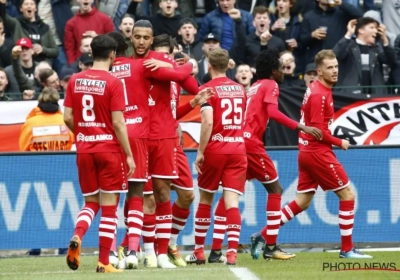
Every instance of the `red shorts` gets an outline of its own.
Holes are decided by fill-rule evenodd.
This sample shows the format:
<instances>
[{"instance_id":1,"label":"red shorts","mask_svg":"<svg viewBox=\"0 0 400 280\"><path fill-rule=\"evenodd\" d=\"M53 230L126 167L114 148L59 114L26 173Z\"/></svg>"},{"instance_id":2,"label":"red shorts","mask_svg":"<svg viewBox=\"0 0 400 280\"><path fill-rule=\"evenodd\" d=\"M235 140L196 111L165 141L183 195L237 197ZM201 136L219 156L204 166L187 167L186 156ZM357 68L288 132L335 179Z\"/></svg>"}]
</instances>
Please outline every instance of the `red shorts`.
<instances>
[{"instance_id":1,"label":"red shorts","mask_svg":"<svg viewBox=\"0 0 400 280\"><path fill-rule=\"evenodd\" d=\"M129 181L140 182L147 182L148 180L148 139L130 138L129 137L129 141L136 167L134 174L127 180Z\"/></svg>"},{"instance_id":2,"label":"red shorts","mask_svg":"<svg viewBox=\"0 0 400 280\"><path fill-rule=\"evenodd\" d=\"M77 164L79 181L82 193L85 196L96 194L100 191L107 193L124 193L128 191L127 184L126 169L127 171L126 162L126 156L122 153L81 153L77 154Z\"/></svg>"},{"instance_id":3,"label":"red shorts","mask_svg":"<svg viewBox=\"0 0 400 280\"><path fill-rule=\"evenodd\" d=\"M172 180L171 185L173 187L185 190L193 190L193 183L192 174L187 157L183 150L181 146L177 146L176 148L177 150L176 155L177 169L179 177L180 178L174 179Z\"/></svg>"},{"instance_id":4,"label":"red shorts","mask_svg":"<svg viewBox=\"0 0 400 280\"><path fill-rule=\"evenodd\" d=\"M255 154L248 153L247 156L248 163L247 174L247 180L251 180L255 179L264 184L272 183L278 180L278 175L275 166L269 156L265 153Z\"/></svg>"},{"instance_id":5,"label":"red shorts","mask_svg":"<svg viewBox=\"0 0 400 280\"><path fill-rule=\"evenodd\" d=\"M333 151L327 151L323 152L299 152L298 158L299 178L297 190L298 193L315 192L319 185L325 191L337 191L346 187L349 185L349 180L343 167L337 159Z\"/></svg>"},{"instance_id":6,"label":"red shorts","mask_svg":"<svg viewBox=\"0 0 400 280\"><path fill-rule=\"evenodd\" d=\"M157 140L149 139L149 176L156 178L165 179L174 179L178 178L178 175L176 165L176 151L177 153L176 144L176 138L172 138L168 139L155 139Z\"/></svg>"},{"instance_id":7,"label":"red shorts","mask_svg":"<svg viewBox=\"0 0 400 280\"><path fill-rule=\"evenodd\" d=\"M243 196L246 179L247 161L246 155L211 154L205 154L203 166L201 168L202 174L198 174L198 185L200 189L207 192L214 193L218 190L221 181L222 183L223 190L232 191L237 193Z\"/></svg>"},{"instance_id":8,"label":"red shorts","mask_svg":"<svg viewBox=\"0 0 400 280\"><path fill-rule=\"evenodd\" d=\"M144 187L143 194L144 195L152 195L153 193L153 189L151 177L149 177L147 182L146 183Z\"/></svg>"}]
</instances>

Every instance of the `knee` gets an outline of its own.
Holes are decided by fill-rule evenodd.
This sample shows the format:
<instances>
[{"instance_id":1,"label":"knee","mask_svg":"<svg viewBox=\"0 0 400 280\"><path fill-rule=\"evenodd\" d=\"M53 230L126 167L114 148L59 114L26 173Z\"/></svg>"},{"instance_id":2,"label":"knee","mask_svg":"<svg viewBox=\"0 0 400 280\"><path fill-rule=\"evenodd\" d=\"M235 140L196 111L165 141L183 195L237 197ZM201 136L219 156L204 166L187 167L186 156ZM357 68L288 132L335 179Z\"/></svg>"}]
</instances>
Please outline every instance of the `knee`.
<instances>
[{"instance_id":1,"label":"knee","mask_svg":"<svg viewBox=\"0 0 400 280\"><path fill-rule=\"evenodd\" d=\"M279 182L280 181L277 181L270 184L264 184L265 189L266 189L269 194L281 194L283 193L283 189Z\"/></svg>"},{"instance_id":2,"label":"knee","mask_svg":"<svg viewBox=\"0 0 400 280\"><path fill-rule=\"evenodd\" d=\"M193 191L183 191L185 192L180 192L178 195L179 204L183 206L185 208L189 208L192 203L194 200L195 196Z\"/></svg>"},{"instance_id":3,"label":"knee","mask_svg":"<svg viewBox=\"0 0 400 280\"><path fill-rule=\"evenodd\" d=\"M144 198L144 211L146 214L150 214L154 213L156 208L156 204L155 199L153 195L145 195Z\"/></svg>"}]
</instances>

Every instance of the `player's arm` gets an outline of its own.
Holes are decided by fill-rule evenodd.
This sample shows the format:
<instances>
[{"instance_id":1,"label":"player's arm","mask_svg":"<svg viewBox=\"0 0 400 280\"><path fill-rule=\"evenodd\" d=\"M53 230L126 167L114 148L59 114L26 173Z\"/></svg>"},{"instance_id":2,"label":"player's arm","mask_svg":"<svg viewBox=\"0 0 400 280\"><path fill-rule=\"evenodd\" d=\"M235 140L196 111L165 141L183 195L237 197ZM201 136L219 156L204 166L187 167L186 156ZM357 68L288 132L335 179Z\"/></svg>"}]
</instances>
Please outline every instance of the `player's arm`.
<instances>
[{"instance_id":1,"label":"player's arm","mask_svg":"<svg viewBox=\"0 0 400 280\"><path fill-rule=\"evenodd\" d=\"M112 120L114 129L117 137L124 151L127 156L132 156L132 154L129 143L127 130L123 113L123 111L113 111L112 114Z\"/></svg>"},{"instance_id":2,"label":"player's arm","mask_svg":"<svg viewBox=\"0 0 400 280\"><path fill-rule=\"evenodd\" d=\"M185 104L182 105L177 108L176 115L177 120L181 119L183 117L191 111L197 106L202 104L208 100L208 99L214 95L212 88L203 88L195 97Z\"/></svg>"},{"instance_id":3,"label":"player's arm","mask_svg":"<svg viewBox=\"0 0 400 280\"><path fill-rule=\"evenodd\" d=\"M209 141L212 132L213 122L213 110L212 106L208 103L205 103L201 105L201 116L202 120L201 125L200 139L198 151L199 154L204 154L204 151Z\"/></svg>"},{"instance_id":4,"label":"player's arm","mask_svg":"<svg viewBox=\"0 0 400 280\"><path fill-rule=\"evenodd\" d=\"M66 125L73 134L74 131L74 126L73 109L70 107L64 107L64 121Z\"/></svg>"},{"instance_id":5,"label":"player's arm","mask_svg":"<svg viewBox=\"0 0 400 280\"><path fill-rule=\"evenodd\" d=\"M172 64L159 60L151 59L144 62L144 66L146 67L145 76L147 78L152 78L161 81L168 81L181 82L188 78L192 71L192 64L188 63L180 67L173 68Z\"/></svg>"},{"instance_id":6,"label":"player's arm","mask_svg":"<svg viewBox=\"0 0 400 280\"><path fill-rule=\"evenodd\" d=\"M309 110L310 118L310 124L315 127L321 130L323 136L319 140L324 143L337 146L342 148L343 140L333 136L328 129L324 129L324 125L325 103L327 103L323 101L324 95L311 95L308 100L310 107L310 112Z\"/></svg>"}]
</instances>

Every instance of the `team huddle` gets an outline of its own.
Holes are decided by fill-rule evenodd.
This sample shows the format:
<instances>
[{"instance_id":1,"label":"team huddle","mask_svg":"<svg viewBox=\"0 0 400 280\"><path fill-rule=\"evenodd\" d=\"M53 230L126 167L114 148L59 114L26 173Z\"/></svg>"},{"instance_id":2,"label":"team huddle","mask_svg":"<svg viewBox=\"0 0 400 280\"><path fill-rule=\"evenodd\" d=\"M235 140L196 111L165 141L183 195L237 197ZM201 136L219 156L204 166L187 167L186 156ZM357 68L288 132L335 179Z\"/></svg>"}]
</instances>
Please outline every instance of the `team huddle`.
<instances>
[{"instance_id":1,"label":"team huddle","mask_svg":"<svg viewBox=\"0 0 400 280\"><path fill-rule=\"evenodd\" d=\"M74 75L69 82L64 103L64 119L67 126L75 134L79 182L85 203L78 216L73 236L68 246L67 265L74 270L79 268L82 239L101 208L99 231L99 258L96 271L101 273L122 272L121 268L133 269L138 268L141 236L143 240L145 267L174 268L188 264L202 264L206 262L204 248L205 239L211 223L211 205L219 186L224 190L215 212L213 243L208 262L235 265L241 229L241 216L239 210L239 196L245 194L245 181L255 179L262 183L268 193L265 228L251 236L251 256L257 260L262 245L264 259L289 259L296 256L277 247L279 228L308 207L318 186L327 191L334 191L339 198L339 223L342 241L341 258L370 258L353 247L352 236L355 196L343 167L337 160L332 150L332 144L347 150L349 142L332 136L329 129L333 116L332 86L337 82L338 64L333 51L323 50L315 58L319 79L310 85L305 94L301 110L301 119L298 123L278 111L279 83L283 78L283 68L278 53L273 50L263 51L256 58L257 81L246 91L243 86L225 77L229 61L228 51L213 49L208 58L208 70L212 80L199 88L195 79L191 76L192 65L187 58L173 59L175 43L169 36L161 35L153 38L152 26L148 21L140 20L135 24L131 38L135 51L132 58L124 57L127 46L124 36L115 32L93 38L91 46L94 61L93 68ZM281 208L282 189L273 162L265 152L262 139L270 118L299 132L299 172L298 193L295 200ZM192 173L179 139L179 119L200 105L201 117L200 141L195 166L197 170L200 199L195 216L195 251L183 259L178 250L176 241L188 218L194 197ZM121 193L125 193L124 216L127 233L118 249L116 244L117 208ZM189 103L179 105L181 88L194 97ZM224 256L221 249L225 234L227 234L228 248ZM177 199L171 205L170 190L176 191Z\"/></svg>"}]
</instances>

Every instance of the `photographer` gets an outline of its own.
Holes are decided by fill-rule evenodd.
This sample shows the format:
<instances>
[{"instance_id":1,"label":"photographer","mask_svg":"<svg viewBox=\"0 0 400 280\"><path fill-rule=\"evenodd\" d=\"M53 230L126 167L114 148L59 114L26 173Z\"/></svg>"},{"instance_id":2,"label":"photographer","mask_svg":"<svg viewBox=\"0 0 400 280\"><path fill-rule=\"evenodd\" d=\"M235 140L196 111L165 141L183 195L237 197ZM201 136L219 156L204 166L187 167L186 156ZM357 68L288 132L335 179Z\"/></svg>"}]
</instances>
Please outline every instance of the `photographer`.
<instances>
[{"instance_id":1,"label":"photographer","mask_svg":"<svg viewBox=\"0 0 400 280\"><path fill-rule=\"evenodd\" d=\"M389 45L389 40L386 34L386 29L384 25L379 23L374 19L367 17L356 20L352 20L348 23L346 36L337 43L333 49L337 57L340 67L337 87L353 87L348 90L355 94L366 93L386 94L388 90L384 87L385 83L383 69L383 64L391 65L396 62L396 54L394 48ZM352 39L354 33L356 38ZM368 87L363 89L359 87Z\"/></svg>"}]
</instances>

